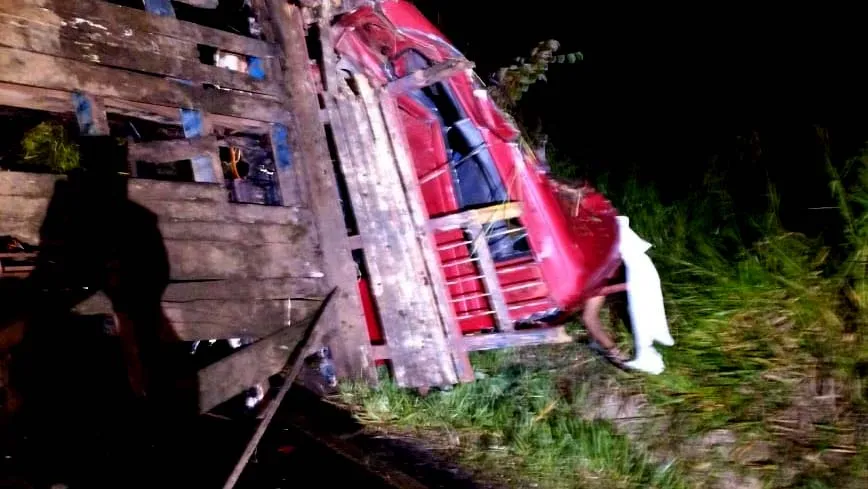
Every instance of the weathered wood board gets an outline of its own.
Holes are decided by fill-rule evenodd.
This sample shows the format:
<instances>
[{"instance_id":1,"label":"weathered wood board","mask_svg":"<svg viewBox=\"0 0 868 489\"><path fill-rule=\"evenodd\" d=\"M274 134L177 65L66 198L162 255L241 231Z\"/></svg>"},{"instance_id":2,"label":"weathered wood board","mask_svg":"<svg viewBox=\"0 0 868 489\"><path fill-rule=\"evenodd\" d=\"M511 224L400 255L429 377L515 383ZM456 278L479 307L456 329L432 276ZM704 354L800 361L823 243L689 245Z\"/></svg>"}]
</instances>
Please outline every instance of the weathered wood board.
<instances>
[{"instance_id":1,"label":"weathered wood board","mask_svg":"<svg viewBox=\"0 0 868 489\"><path fill-rule=\"evenodd\" d=\"M296 167L302 169L310 198L310 208L315 217L319 240L328 255L325 259L325 274L329 285L337 288L332 307L327 308L321 319L330 329L324 333L325 343L333 349L336 367L340 376L376 381L376 374L371 356L368 337L356 284L356 268L351 257L343 216L340 207L333 163L329 154L324 127L320 119L320 108L315 95L318 91L311 76L302 12L300 8L282 0L268 0L267 4L282 51L286 70L285 87L289 96L288 105L295 118L294 155Z\"/></svg>"},{"instance_id":2,"label":"weathered wood board","mask_svg":"<svg viewBox=\"0 0 868 489\"><path fill-rule=\"evenodd\" d=\"M457 374L438 308L429 286L430 281L416 236L416 232L389 145L388 136L377 113L370 114L361 101L349 93L333 100L332 121L340 120L340 137L347 137L349 154L341 161L354 210L360 223L360 234L384 333L392 354L392 370L397 384L406 387L424 387L457 383Z\"/></svg>"}]
</instances>

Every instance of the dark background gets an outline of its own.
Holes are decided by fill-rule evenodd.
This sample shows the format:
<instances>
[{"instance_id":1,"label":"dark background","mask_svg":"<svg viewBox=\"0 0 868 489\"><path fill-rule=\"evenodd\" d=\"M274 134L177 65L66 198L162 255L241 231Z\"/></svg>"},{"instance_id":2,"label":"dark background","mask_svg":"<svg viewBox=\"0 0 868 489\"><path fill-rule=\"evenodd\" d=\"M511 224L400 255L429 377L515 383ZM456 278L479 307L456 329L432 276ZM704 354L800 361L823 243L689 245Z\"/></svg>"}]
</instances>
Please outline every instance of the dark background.
<instances>
[{"instance_id":1,"label":"dark background","mask_svg":"<svg viewBox=\"0 0 868 489\"><path fill-rule=\"evenodd\" d=\"M798 10L794 5L763 11L754 6L694 4L681 6L610 4L543 0L510 3L497 1L415 0L415 4L472 60L483 79L518 56L526 56L537 42L548 39L560 40L562 54L581 50L585 60L573 65L556 65L549 70L548 82L534 85L519 105L519 117L529 131L540 125L559 154L592 180L605 174L614 183L632 177L659 188L664 199L676 199L701 190L707 175L723 181L729 190L748 203L749 211L761 212L767 205L768 183L772 183L780 194L785 225L813 233L821 231L823 219L813 208L832 205L824 162L824 142L817 137L816 126L828 129L831 156L836 165L855 155L868 139L866 115L866 30L855 24L861 16L852 11L835 13L814 7Z\"/></svg>"}]
</instances>

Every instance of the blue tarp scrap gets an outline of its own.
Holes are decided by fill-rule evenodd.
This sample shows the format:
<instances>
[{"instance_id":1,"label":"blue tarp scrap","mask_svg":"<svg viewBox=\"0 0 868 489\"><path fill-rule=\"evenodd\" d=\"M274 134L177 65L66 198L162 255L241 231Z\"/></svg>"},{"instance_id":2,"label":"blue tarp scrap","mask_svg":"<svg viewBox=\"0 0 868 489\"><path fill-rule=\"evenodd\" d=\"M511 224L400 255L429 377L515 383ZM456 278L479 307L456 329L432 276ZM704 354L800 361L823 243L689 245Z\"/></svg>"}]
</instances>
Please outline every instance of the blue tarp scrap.
<instances>
[{"instance_id":1,"label":"blue tarp scrap","mask_svg":"<svg viewBox=\"0 0 868 489\"><path fill-rule=\"evenodd\" d=\"M271 137L275 154L276 165L279 170L288 170L292 165L292 152L289 144L288 133L288 128L281 124L273 124Z\"/></svg>"},{"instance_id":2,"label":"blue tarp scrap","mask_svg":"<svg viewBox=\"0 0 868 489\"><path fill-rule=\"evenodd\" d=\"M156 15L170 17L176 17L175 12L170 0L143 0L145 10Z\"/></svg>"},{"instance_id":3,"label":"blue tarp scrap","mask_svg":"<svg viewBox=\"0 0 868 489\"><path fill-rule=\"evenodd\" d=\"M92 105L90 100L87 96L80 92L74 92L72 95L76 116L81 133L85 135L95 135L95 125Z\"/></svg>"},{"instance_id":4,"label":"blue tarp scrap","mask_svg":"<svg viewBox=\"0 0 868 489\"><path fill-rule=\"evenodd\" d=\"M185 109L183 107L180 111L182 126L185 138L189 139L203 136L204 128L204 123L201 111L194 109ZM202 181L213 182L217 181L217 175L214 175L210 156L198 156L190 159L194 175L197 181Z\"/></svg>"}]
</instances>

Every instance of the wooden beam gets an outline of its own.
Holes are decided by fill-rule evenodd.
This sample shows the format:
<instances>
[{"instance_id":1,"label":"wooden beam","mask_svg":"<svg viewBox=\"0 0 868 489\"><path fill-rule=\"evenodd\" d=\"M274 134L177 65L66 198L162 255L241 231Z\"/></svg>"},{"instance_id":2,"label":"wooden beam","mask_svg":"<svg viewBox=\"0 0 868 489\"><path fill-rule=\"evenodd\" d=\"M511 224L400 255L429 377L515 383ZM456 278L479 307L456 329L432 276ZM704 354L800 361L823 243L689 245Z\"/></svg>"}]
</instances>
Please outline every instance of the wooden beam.
<instances>
[{"instance_id":1,"label":"wooden beam","mask_svg":"<svg viewBox=\"0 0 868 489\"><path fill-rule=\"evenodd\" d=\"M47 14L55 17L80 19L78 23L88 23L92 26L99 26L106 30L115 29L125 37L134 37L140 32L157 34L183 42L201 44L220 48L230 52L265 58L275 55L273 46L261 41L237 35L189 22L181 21L174 18L151 15L144 11L116 5L96 0L59 1L55 0L0 0L0 11L12 13L24 18L44 19Z\"/></svg>"},{"instance_id":2,"label":"wooden beam","mask_svg":"<svg viewBox=\"0 0 868 489\"><path fill-rule=\"evenodd\" d=\"M173 77L203 84L207 83L243 91L273 95L281 94L280 89L271 81L256 80L250 75L215 66L199 63L198 56L185 59L150 52L145 53L135 48L145 44L139 41L129 45L117 46L103 43L91 38L83 37L80 31L67 26L55 28L0 13L0 45L23 50L118 68ZM127 40L138 41L131 35Z\"/></svg>"},{"instance_id":3,"label":"wooden beam","mask_svg":"<svg viewBox=\"0 0 868 489\"><path fill-rule=\"evenodd\" d=\"M345 138L358 136L348 144L358 150L354 159L341 162L360 229L368 267L386 340L391 349L395 382L401 387L427 387L457 383L457 375L441 317L431 288L418 286L430 282L401 182L379 108L365 79L358 77L355 82L364 97L356 99L350 93L336 101L341 112ZM366 109L365 96L370 100L371 112Z\"/></svg>"},{"instance_id":4,"label":"wooden beam","mask_svg":"<svg viewBox=\"0 0 868 489\"><path fill-rule=\"evenodd\" d=\"M440 230L446 230L463 228L473 223L480 224L485 224L497 221L517 218L521 216L521 205L517 202L509 202L471 210L431 218L428 224L428 229L433 231Z\"/></svg>"},{"instance_id":5,"label":"wooden beam","mask_svg":"<svg viewBox=\"0 0 868 489\"><path fill-rule=\"evenodd\" d=\"M505 333L484 334L464 336L464 341L468 350L474 351L549 344L557 344L568 343L573 341L571 336L566 332L565 327L550 327L522 330Z\"/></svg>"},{"instance_id":6,"label":"wooden beam","mask_svg":"<svg viewBox=\"0 0 868 489\"><path fill-rule=\"evenodd\" d=\"M232 91L189 86L159 77L125 71L73 60L7 48L0 48L0 82L13 83L57 90L79 89L95 96L123 99L157 105L180 107L198 107L207 112L253 119L269 122L283 122L291 117L279 102Z\"/></svg>"},{"instance_id":7,"label":"wooden beam","mask_svg":"<svg viewBox=\"0 0 868 489\"><path fill-rule=\"evenodd\" d=\"M325 341L332 349L339 375L364 379L371 382L376 382L376 372L372 361L360 299L356 289L356 267L351 255L338 193L333 165L327 147L325 130L319 119L318 92L309 74L309 61L301 9L283 0L268 0L271 16L283 53L289 76L285 77L285 86L289 99L288 105L296 119L298 138L294 148L296 165L304 171L310 194L310 207L316 217L320 243L328 243L325 270L328 285L338 287L333 306L325 309L322 320L333 329L325 332Z\"/></svg>"},{"instance_id":8,"label":"wooden beam","mask_svg":"<svg viewBox=\"0 0 868 489\"><path fill-rule=\"evenodd\" d=\"M303 278L278 278L274 279L242 279L171 283L163 295L163 300L167 302L184 302L208 300L229 300L252 299L262 300L297 299L309 299L318 300L325 296L327 292L323 279Z\"/></svg>"},{"instance_id":9,"label":"wooden beam","mask_svg":"<svg viewBox=\"0 0 868 489\"><path fill-rule=\"evenodd\" d=\"M290 299L237 299L233 300L207 300L184 302L175 302L163 301L162 306L173 333L178 340L187 341L234 338L262 338L279 329L308 319L321 304L322 300Z\"/></svg>"},{"instance_id":10,"label":"wooden beam","mask_svg":"<svg viewBox=\"0 0 868 489\"><path fill-rule=\"evenodd\" d=\"M390 82L385 85L385 91L392 95L398 95L423 88L445 80L460 73L473 69L473 63L465 59L450 59L427 68L416 71L408 75Z\"/></svg>"},{"instance_id":11,"label":"wooden beam","mask_svg":"<svg viewBox=\"0 0 868 489\"><path fill-rule=\"evenodd\" d=\"M323 275L322 269L316 254L318 250L301 250L285 244L248 244L198 241L164 240L171 267L171 279L176 280L200 280L238 278L281 278L290 277L317 278Z\"/></svg>"},{"instance_id":12,"label":"wooden beam","mask_svg":"<svg viewBox=\"0 0 868 489\"><path fill-rule=\"evenodd\" d=\"M507 332L514 329L514 323L510 317L508 307L499 281L496 267L488 245L488 241L482 226L474 222L468 226L467 230L471 238L471 249L478 260L477 264L481 272L482 280L488 294L488 301L495 312L499 331Z\"/></svg>"},{"instance_id":13,"label":"wooden beam","mask_svg":"<svg viewBox=\"0 0 868 489\"><path fill-rule=\"evenodd\" d=\"M270 376L280 373L290 355L304 336L307 329L306 324L299 324L282 329L255 343L238 350L227 357L199 371L197 375L198 394L198 407L200 412L206 412L210 410Z\"/></svg>"},{"instance_id":14,"label":"wooden beam","mask_svg":"<svg viewBox=\"0 0 868 489\"><path fill-rule=\"evenodd\" d=\"M212 154L218 150L216 136L206 136L197 138L136 143L129 145L128 159L132 162L141 161L155 163L163 163L189 159L199 156Z\"/></svg>"},{"instance_id":15,"label":"wooden beam","mask_svg":"<svg viewBox=\"0 0 868 489\"><path fill-rule=\"evenodd\" d=\"M444 323L444 331L449 341L458 379L462 382L472 382L475 377L468 355L463 346L462 333L449 298L445 275L442 270L433 234L426 229L427 216L422 200L422 194L414 169L409 147L398 114L394 97L379 96L379 108L382 113L384 125L391 145L399 175L402 181L411 217L415 226L418 240L441 319ZM365 89L362 94L369 99L372 95ZM369 111L375 110L372 106Z\"/></svg>"}]
</instances>

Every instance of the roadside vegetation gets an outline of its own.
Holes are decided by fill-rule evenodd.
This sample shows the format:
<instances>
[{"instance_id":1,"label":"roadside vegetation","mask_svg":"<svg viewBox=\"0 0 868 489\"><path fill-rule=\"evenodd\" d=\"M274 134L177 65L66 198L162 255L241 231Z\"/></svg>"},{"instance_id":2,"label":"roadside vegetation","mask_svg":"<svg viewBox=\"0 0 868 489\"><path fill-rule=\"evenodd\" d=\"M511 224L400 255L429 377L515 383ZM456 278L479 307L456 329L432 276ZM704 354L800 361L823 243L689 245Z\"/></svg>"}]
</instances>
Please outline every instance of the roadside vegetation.
<instances>
[{"instance_id":1,"label":"roadside vegetation","mask_svg":"<svg viewBox=\"0 0 868 489\"><path fill-rule=\"evenodd\" d=\"M339 401L351 406L367 426L385 433L411 433L455 457L485 480L512 486L551 488L586 487L803 487L807 488L860 487L868 480L868 448L865 443L868 346L865 334L868 293L868 151L843 162L826 161L831 191L838 204L828 222L839 223L833 234L812 239L783 229L777 217L778 201L771 186L767 213L742 220L727 210L727 191L713 183L685 199L664 205L653 187L632 181L606 190L637 232L655 245L651 252L661 274L675 347L663 348L668 370L658 377L618 372L594 356L584 345L580 325L574 329L579 341L571 345L479 354L473 358L479 381L422 397L385 383L378 388L346 386ZM631 340L613 313L612 321L626 347Z\"/></svg>"}]
</instances>

